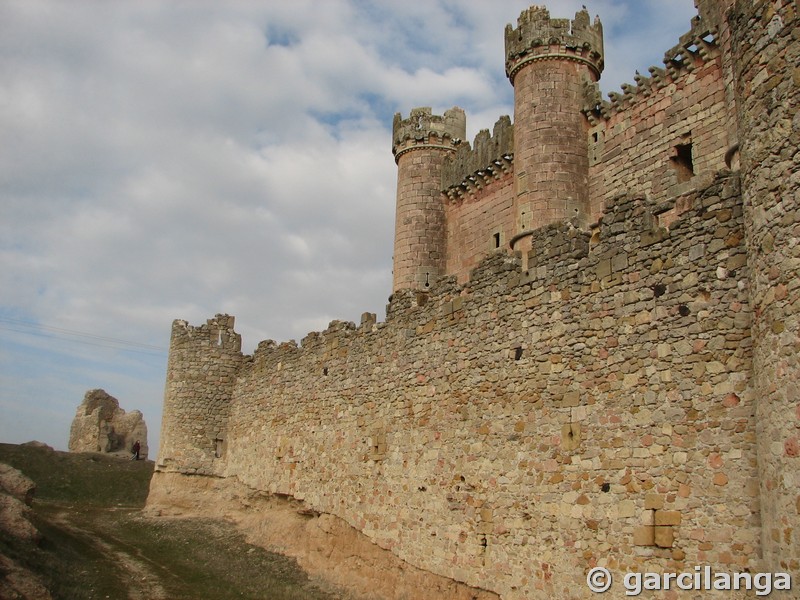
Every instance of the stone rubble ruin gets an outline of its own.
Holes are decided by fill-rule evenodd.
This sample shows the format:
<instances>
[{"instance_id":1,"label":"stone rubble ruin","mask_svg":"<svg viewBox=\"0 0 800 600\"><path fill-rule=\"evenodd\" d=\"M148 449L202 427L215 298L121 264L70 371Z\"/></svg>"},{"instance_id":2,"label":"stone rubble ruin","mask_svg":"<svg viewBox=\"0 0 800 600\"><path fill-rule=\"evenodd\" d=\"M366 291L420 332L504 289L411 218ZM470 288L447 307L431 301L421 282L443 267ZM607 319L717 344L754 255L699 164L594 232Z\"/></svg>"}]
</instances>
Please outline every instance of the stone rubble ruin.
<instances>
[{"instance_id":1,"label":"stone rubble ruin","mask_svg":"<svg viewBox=\"0 0 800 600\"><path fill-rule=\"evenodd\" d=\"M78 408L71 426L68 448L70 452L95 452L129 454L134 443L138 440L140 444L140 458L144 459L148 456L147 427L141 412L137 410L127 412L119 406L119 401L100 388L86 391L83 401Z\"/></svg>"}]
</instances>

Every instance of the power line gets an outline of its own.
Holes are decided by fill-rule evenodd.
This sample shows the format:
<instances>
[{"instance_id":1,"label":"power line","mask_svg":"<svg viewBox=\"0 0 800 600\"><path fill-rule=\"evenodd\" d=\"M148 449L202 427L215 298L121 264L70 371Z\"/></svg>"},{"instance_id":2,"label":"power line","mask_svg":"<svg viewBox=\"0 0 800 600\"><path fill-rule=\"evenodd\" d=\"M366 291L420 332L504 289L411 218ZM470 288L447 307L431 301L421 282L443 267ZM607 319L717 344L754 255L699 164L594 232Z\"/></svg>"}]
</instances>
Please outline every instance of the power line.
<instances>
[{"instance_id":1,"label":"power line","mask_svg":"<svg viewBox=\"0 0 800 600\"><path fill-rule=\"evenodd\" d=\"M105 336L74 330L4 317L0 317L0 323L4 323L10 326L0 325L0 329L28 335L53 339L59 339L94 346L146 354L164 354L167 350L160 346Z\"/></svg>"}]
</instances>

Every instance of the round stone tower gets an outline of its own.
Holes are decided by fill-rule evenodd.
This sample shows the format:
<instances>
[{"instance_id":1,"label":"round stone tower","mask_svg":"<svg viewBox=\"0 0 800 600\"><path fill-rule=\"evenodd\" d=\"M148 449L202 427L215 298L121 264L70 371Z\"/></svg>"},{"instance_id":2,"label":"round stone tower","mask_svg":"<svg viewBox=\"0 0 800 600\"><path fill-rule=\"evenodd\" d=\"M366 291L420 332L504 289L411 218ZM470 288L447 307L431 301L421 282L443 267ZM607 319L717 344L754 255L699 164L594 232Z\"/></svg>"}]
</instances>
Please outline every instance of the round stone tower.
<instances>
[{"instance_id":1,"label":"round stone tower","mask_svg":"<svg viewBox=\"0 0 800 600\"><path fill-rule=\"evenodd\" d=\"M519 230L530 230L567 218L577 217L582 221L587 220L589 211L588 184L588 123L582 112L585 84L598 81L603 68L603 41L602 26L597 18L593 25L586 10L579 11L573 19L551 19L548 10L543 7L533 6L520 14L516 29L507 24L505 32L506 73L515 89L514 155L516 219Z\"/></svg>"},{"instance_id":2,"label":"round stone tower","mask_svg":"<svg viewBox=\"0 0 800 600\"><path fill-rule=\"evenodd\" d=\"M430 107L412 109L409 119L402 119L399 113L395 114L393 125L393 152L398 168L398 174L393 272L393 291L407 288L424 290L445 273L445 223L442 196L441 170L445 157L449 155L466 135L466 118L463 110L456 107L446 111L443 116L433 115Z\"/></svg>"}]
</instances>

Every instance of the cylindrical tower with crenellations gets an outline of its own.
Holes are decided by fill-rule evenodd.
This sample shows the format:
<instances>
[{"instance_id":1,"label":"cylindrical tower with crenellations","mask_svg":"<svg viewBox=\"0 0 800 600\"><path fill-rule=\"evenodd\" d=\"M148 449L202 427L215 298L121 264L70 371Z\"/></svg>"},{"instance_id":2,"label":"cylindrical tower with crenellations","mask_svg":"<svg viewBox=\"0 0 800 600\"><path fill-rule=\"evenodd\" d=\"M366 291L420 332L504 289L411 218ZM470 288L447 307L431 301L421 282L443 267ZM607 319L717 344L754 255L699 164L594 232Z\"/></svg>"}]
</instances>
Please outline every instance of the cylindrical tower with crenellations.
<instances>
[{"instance_id":1,"label":"cylindrical tower with crenellations","mask_svg":"<svg viewBox=\"0 0 800 600\"><path fill-rule=\"evenodd\" d=\"M441 175L444 158L454 152L455 148L466 135L466 118L463 110L456 107L446 111L443 116L433 115L430 107L412 109L409 119L402 119L399 113L395 115L393 125L393 152L398 168L395 235L393 267L393 291L401 289L427 290L435 279L445 274L445 222Z\"/></svg>"},{"instance_id":2,"label":"cylindrical tower with crenellations","mask_svg":"<svg viewBox=\"0 0 800 600\"><path fill-rule=\"evenodd\" d=\"M579 11L573 19L551 19L548 10L543 7L533 6L521 13L515 28L508 24L505 31L506 73L514 88L514 136L515 206L518 228L533 229L567 218L577 217L582 221L587 220L589 209L588 186L588 123L582 111L585 84L598 81L603 68L603 41L602 26L597 18L592 24L586 10Z\"/></svg>"}]
</instances>

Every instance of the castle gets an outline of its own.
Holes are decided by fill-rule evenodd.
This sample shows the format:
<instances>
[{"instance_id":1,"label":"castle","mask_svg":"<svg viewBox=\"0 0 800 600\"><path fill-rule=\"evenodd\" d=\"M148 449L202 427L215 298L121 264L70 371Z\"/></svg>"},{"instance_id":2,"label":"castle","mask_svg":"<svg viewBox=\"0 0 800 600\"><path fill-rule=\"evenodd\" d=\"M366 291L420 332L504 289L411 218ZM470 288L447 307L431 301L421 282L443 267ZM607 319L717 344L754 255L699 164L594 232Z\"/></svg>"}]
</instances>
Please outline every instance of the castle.
<instances>
[{"instance_id":1,"label":"castle","mask_svg":"<svg viewBox=\"0 0 800 600\"><path fill-rule=\"evenodd\" d=\"M606 567L615 579L609 597L625 597L621 580L626 571L692 573L697 565L722 573L790 573L796 596L800 580L800 322L800 6L793 0L696 0L698 15L663 63L603 101L596 86L604 65L602 25L582 10L572 20L551 18L546 9L533 6L506 28L506 71L514 90L514 123L506 116L467 144L464 113L456 107L439 116L423 107L393 121L393 149L398 171L393 293L384 323L365 313L360 324L338 322L295 343L261 342L253 355L243 355L232 317L219 315L198 327L176 320L172 330L159 457L148 504L153 507L223 504L243 510L261 497L290 499L307 519L336 518L413 569L464 585L454 592L396 593L385 597L542 599L594 597L585 581L590 568ZM675 586L649 597L677 598ZM742 590L725 597L752 597Z\"/></svg>"}]
</instances>

